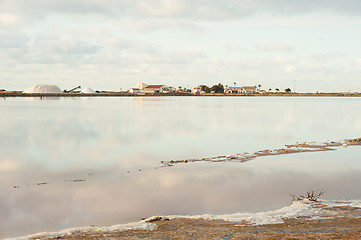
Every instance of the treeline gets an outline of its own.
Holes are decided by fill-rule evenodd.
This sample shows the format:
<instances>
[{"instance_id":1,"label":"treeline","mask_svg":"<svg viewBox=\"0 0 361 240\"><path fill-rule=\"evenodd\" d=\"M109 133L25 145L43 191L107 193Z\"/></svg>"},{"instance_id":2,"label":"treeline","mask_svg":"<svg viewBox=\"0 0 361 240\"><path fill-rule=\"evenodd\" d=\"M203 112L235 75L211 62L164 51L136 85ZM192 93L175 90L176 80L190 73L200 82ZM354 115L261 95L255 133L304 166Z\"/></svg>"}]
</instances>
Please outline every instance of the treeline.
<instances>
[{"instance_id":1,"label":"treeline","mask_svg":"<svg viewBox=\"0 0 361 240\"><path fill-rule=\"evenodd\" d=\"M200 85L201 89L201 91L204 91L206 93L212 93L210 92L219 93L224 93L224 86L220 83L216 85L214 85L211 87L209 87L205 85Z\"/></svg>"}]
</instances>

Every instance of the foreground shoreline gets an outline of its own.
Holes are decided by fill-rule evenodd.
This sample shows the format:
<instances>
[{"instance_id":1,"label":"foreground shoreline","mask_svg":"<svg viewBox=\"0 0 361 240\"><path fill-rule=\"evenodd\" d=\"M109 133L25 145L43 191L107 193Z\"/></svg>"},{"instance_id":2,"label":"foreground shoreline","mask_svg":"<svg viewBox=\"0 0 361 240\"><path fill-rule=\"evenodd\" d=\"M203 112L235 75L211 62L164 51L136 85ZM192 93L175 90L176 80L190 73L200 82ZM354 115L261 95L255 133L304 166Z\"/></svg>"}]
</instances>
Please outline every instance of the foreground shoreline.
<instances>
[{"instance_id":1,"label":"foreground shoreline","mask_svg":"<svg viewBox=\"0 0 361 240\"><path fill-rule=\"evenodd\" d=\"M14 239L20 240L37 239L169 239L285 239L359 239L361 235L361 200L335 201L329 201L325 200L313 201L304 198L300 200L294 201L292 205L274 211L255 213L240 213L225 215L171 216L157 216L144 219L138 222L104 227L91 226L64 230L56 233L40 233ZM242 162L251 160L257 157L274 155L291 154L302 152L333 151L334 147L361 146L361 138L355 138L338 141L299 143L285 146L287 148L260 151L252 153L242 153L233 155L210 158L194 159L162 162L162 167L170 167L175 164L201 161L210 162L237 161Z\"/></svg>"},{"instance_id":2,"label":"foreground shoreline","mask_svg":"<svg viewBox=\"0 0 361 240\"><path fill-rule=\"evenodd\" d=\"M254 96L265 97L324 97L361 97L361 93L287 93L283 92L275 93L257 93L237 94L215 93L209 93L196 95L191 93L156 93L136 94L124 92L120 92L102 91L98 93L23 93L20 91L4 91L0 93L0 97L4 98L9 97L65 97L155 97L178 96L197 96L201 97L214 96L245 97L250 97Z\"/></svg>"},{"instance_id":3,"label":"foreground shoreline","mask_svg":"<svg viewBox=\"0 0 361 240\"><path fill-rule=\"evenodd\" d=\"M257 226L244 226L240 227L233 224L222 221L195 219L175 219L163 222L158 222L155 230L133 230L97 233L97 234L86 233L57 237L57 239L71 239L75 240L90 239L165 239L169 240L204 239L260 239L314 239L360 239L361 233L361 218L338 217L327 220L318 220L312 221L295 219L286 221L284 224ZM39 239L53 239L51 238L36 238Z\"/></svg>"},{"instance_id":4,"label":"foreground shoreline","mask_svg":"<svg viewBox=\"0 0 361 240\"><path fill-rule=\"evenodd\" d=\"M339 201L331 201L323 200L311 201L307 199L302 200L295 201L289 206L274 211L255 213L240 213L229 215L174 216L162 217L153 217L145 219L139 222L108 227L97 227L93 226L69 229L56 233L40 233L15 239L77 239L171 239L175 240L190 239L347 239L358 239L361 234L361 200Z\"/></svg>"}]
</instances>

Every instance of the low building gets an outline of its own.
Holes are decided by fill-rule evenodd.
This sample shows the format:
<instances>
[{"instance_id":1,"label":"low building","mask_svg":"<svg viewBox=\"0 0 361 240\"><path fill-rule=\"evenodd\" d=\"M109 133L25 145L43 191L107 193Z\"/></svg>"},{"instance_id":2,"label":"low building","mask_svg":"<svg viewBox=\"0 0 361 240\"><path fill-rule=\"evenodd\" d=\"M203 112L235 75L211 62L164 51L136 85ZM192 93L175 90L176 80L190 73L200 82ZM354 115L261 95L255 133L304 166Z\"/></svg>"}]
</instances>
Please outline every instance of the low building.
<instances>
[{"instance_id":1,"label":"low building","mask_svg":"<svg viewBox=\"0 0 361 240\"><path fill-rule=\"evenodd\" d=\"M242 87L243 89L243 93L256 93L257 91L257 90L256 86L246 86Z\"/></svg>"},{"instance_id":2,"label":"low building","mask_svg":"<svg viewBox=\"0 0 361 240\"><path fill-rule=\"evenodd\" d=\"M167 85L149 85L145 83L137 83L137 90L138 88L141 93L168 93L174 90L175 92L175 88L166 86Z\"/></svg>"},{"instance_id":3,"label":"low building","mask_svg":"<svg viewBox=\"0 0 361 240\"><path fill-rule=\"evenodd\" d=\"M201 90L201 87L194 87L191 89L191 93L196 94L200 94Z\"/></svg>"},{"instance_id":4,"label":"low building","mask_svg":"<svg viewBox=\"0 0 361 240\"><path fill-rule=\"evenodd\" d=\"M148 86L148 84L144 83L137 83L136 85L136 89L137 88L141 90Z\"/></svg>"},{"instance_id":5,"label":"low building","mask_svg":"<svg viewBox=\"0 0 361 240\"><path fill-rule=\"evenodd\" d=\"M229 93L236 94L243 93L244 91L242 87L229 87L224 90L225 93Z\"/></svg>"},{"instance_id":6,"label":"low building","mask_svg":"<svg viewBox=\"0 0 361 240\"><path fill-rule=\"evenodd\" d=\"M255 93L257 92L257 88L254 86L244 86L242 87L230 87L226 88L224 92L227 93L233 94L250 93Z\"/></svg>"},{"instance_id":7,"label":"low building","mask_svg":"<svg viewBox=\"0 0 361 240\"><path fill-rule=\"evenodd\" d=\"M169 88L165 85L147 85L143 90L142 88L141 92L150 93L167 93L169 92Z\"/></svg>"},{"instance_id":8,"label":"low building","mask_svg":"<svg viewBox=\"0 0 361 240\"><path fill-rule=\"evenodd\" d=\"M140 89L138 88L131 88L127 91L130 93L140 93Z\"/></svg>"}]
</instances>

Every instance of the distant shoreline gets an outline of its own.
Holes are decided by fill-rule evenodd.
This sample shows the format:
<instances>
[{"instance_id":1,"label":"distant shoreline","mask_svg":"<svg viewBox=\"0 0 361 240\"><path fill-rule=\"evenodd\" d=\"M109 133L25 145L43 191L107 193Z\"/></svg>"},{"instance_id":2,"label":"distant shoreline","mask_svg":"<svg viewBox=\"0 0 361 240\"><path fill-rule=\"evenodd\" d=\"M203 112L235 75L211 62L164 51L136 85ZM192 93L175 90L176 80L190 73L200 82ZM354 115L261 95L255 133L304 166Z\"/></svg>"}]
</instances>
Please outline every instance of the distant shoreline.
<instances>
[{"instance_id":1,"label":"distant shoreline","mask_svg":"<svg viewBox=\"0 0 361 240\"><path fill-rule=\"evenodd\" d=\"M361 97L361 93L287 93L283 92L273 93L250 93L240 94L218 93L195 94L189 93L149 93L143 94L119 92L103 91L96 93L23 93L19 91L4 91L0 93L0 97L4 98L9 97L155 97L178 96L200 96L198 97L207 96L216 96L245 97L249 96L266 97L329 97Z\"/></svg>"}]
</instances>

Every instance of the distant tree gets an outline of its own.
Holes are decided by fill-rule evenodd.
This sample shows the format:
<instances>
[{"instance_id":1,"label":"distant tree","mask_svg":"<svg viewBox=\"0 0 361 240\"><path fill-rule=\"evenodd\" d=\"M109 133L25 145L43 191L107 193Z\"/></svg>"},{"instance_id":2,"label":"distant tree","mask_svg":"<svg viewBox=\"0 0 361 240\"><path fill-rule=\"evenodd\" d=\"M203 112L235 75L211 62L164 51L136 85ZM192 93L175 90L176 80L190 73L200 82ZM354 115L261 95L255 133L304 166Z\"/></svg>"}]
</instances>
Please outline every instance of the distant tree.
<instances>
[{"instance_id":1,"label":"distant tree","mask_svg":"<svg viewBox=\"0 0 361 240\"><path fill-rule=\"evenodd\" d=\"M260 84L258 84L258 90L259 92L262 85Z\"/></svg>"},{"instance_id":2,"label":"distant tree","mask_svg":"<svg viewBox=\"0 0 361 240\"><path fill-rule=\"evenodd\" d=\"M275 91L279 92L279 88L276 88Z\"/></svg>"},{"instance_id":3,"label":"distant tree","mask_svg":"<svg viewBox=\"0 0 361 240\"><path fill-rule=\"evenodd\" d=\"M180 92L182 89L182 87L181 86L178 87L179 89Z\"/></svg>"},{"instance_id":4,"label":"distant tree","mask_svg":"<svg viewBox=\"0 0 361 240\"><path fill-rule=\"evenodd\" d=\"M269 88L269 92L273 91L271 90L273 89Z\"/></svg>"},{"instance_id":5,"label":"distant tree","mask_svg":"<svg viewBox=\"0 0 361 240\"><path fill-rule=\"evenodd\" d=\"M200 85L201 89L201 91L203 91L207 93L210 93L211 91L209 87L205 85Z\"/></svg>"},{"instance_id":6,"label":"distant tree","mask_svg":"<svg viewBox=\"0 0 361 240\"><path fill-rule=\"evenodd\" d=\"M232 83L235 85L233 86L236 86L236 82Z\"/></svg>"},{"instance_id":7,"label":"distant tree","mask_svg":"<svg viewBox=\"0 0 361 240\"><path fill-rule=\"evenodd\" d=\"M286 88L285 91L285 92L290 93L291 91L291 89L290 88Z\"/></svg>"},{"instance_id":8,"label":"distant tree","mask_svg":"<svg viewBox=\"0 0 361 240\"><path fill-rule=\"evenodd\" d=\"M211 93L213 91L216 93L224 93L224 86L220 83L217 85L213 85L210 89Z\"/></svg>"}]
</instances>

